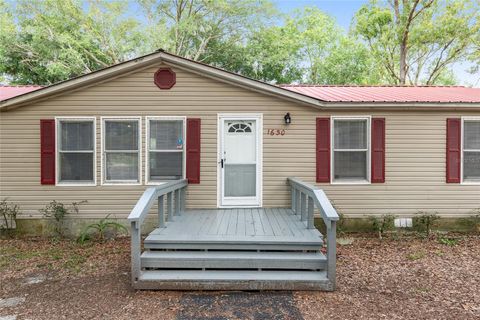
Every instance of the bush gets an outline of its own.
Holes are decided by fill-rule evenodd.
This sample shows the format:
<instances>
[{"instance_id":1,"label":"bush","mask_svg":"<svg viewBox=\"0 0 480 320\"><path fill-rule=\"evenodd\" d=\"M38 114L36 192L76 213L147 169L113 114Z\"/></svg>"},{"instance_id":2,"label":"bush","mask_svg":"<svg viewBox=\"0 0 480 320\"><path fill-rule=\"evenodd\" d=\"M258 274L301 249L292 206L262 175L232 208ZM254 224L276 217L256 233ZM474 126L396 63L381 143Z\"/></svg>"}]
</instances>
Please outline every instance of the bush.
<instances>
[{"instance_id":1,"label":"bush","mask_svg":"<svg viewBox=\"0 0 480 320\"><path fill-rule=\"evenodd\" d=\"M71 214L73 210L76 214L79 212L78 206L82 204L87 203L87 199L79 202L73 202L68 206L60 202L53 200L42 209L38 211L45 217L53 220L53 229L54 237L58 237L63 238L65 229L64 223L66 216Z\"/></svg>"},{"instance_id":2,"label":"bush","mask_svg":"<svg viewBox=\"0 0 480 320\"><path fill-rule=\"evenodd\" d=\"M480 234L480 208L477 208L471 212L471 216L468 218L465 219L467 220L469 225L471 225L473 230L478 233Z\"/></svg>"},{"instance_id":3,"label":"bush","mask_svg":"<svg viewBox=\"0 0 480 320\"><path fill-rule=\"evenodd\" d=\"M432 232L432 228L437 220L439 219L438 213L436 212L418 211L415 218L414 219L414 228L423 235L428 238Z\"/></svg>"},{"instance_id":4,"label":"bush","mask_svg":"<svg viewBox=\"0 0 480 320\"><path fill-rule=\"evenodd\" d=\"M385 232L393 229L395 216L393 215L388 214L384 214L379 217L375 216L370 216L369 218L372 224L373 229L378 233L379 240L380 239L382 239Z\"/></svg>"},{"instance_id":5,"label":"bush","mask_svg":"<svg viewBox=\"0 0 480 320\"><path fill-rule=\"evenodd\" d=\"M85 228L81 233L77 240L78 242L82 244L89 240L91 240L94 236L99 242L104 242L109 232L115 237L119 231L123 231L128 234L127 228L122 225L114 221L108 219L109 215L102 219L98 223L94 223L87 226Z\"/></svg>"},{"instance_id":6,"label":"bush","mask_svg":"<svg viewBox=\"0 0 480 320\"><path fill-rule=\"evenodd\" d=\"M0 222L0 230L10 234L16 230L16 219L20 212L20 208L18 205L7 202L7 199L5 199L0 202L0 218L2 219Z\"/></svg>"}]
</instances>

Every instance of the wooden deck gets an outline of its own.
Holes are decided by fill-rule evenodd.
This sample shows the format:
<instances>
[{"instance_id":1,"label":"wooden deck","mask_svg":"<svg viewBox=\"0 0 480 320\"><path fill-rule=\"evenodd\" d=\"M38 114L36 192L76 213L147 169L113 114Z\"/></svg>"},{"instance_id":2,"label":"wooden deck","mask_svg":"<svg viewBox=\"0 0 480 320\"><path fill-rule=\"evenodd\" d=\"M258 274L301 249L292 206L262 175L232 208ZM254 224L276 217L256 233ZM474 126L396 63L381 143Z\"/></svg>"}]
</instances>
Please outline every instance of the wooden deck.
<instances>
[{"instance_id":1,"label":"wooden deck","mask_svg":"<svg viewBox=\"0 0 480 320\"><path fill-rule=\"evenodd\" d=\"M132 286L137 289L206 290L335 290L335 233L337 214L323 191L295 179L289 179L292 189L292 208L256 208L200 209L185 210L185 196L186 180L174 181L161 186L147 189L139 200L129 217L131 223L132 267ZM158 201L158 227L142 240L141 225L156 201ZM327 253L323 254L324 237L314 226L313 221L314 205L319 209L327 229Z\"/></svg>"},{"instance_id":2,"label":"wooden deck","mask_svg":"<svg viewBox=\"0 0 480 320\"><path fill-rule=\"evenodd\" d=\"M291 244L313 246L318 250L323 243L321 233L316 229L307 229L299 216L294 214L291 209L283 208L240 208L236 209L200 210L187 210L179 216L174 216L172 221L166 223L166 227L154 229L143 243L152 245L161 243L166 244L170 243L178 245L183 243L236 245L259 244L280 245Z\"/></svg>"}]
</instances>

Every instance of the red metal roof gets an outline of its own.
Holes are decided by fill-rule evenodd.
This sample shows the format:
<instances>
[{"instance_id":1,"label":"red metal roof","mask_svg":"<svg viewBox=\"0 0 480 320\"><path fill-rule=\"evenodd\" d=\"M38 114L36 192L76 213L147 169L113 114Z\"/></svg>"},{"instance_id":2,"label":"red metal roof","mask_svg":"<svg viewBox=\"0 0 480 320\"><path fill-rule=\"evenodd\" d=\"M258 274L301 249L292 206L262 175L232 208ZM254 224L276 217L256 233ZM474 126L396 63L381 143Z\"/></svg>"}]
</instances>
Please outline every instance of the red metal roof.
<instances>
[{"instance_id":1,"label":"red metal roof","mask_svg":"<svg viewBox=\"0 0 480 320\"><path fill-rule=\"evenodd\" d=\"M319 100L331 102L410 102L453 103L457 102L464 103L480 103L480 88L471 88L459 86L335 86L313 85L280 85L281 87Z\"/></svg>"},{"instance_id":2,"label":"red metal roof","mask_svg":"<svg viewBox=\"0 0 480 320\"><path fill-rule=\"evenodd\" d=\"M42 88L42 86L31 85L19 86L6 86L0 85L0 101L8 99L16 96Z\"/></svg>"},{"instance_id":3,"label":"red metal roof","mask_svg":"<svg viewBox=\"0 0 480 320\"><path fill-rule=\"evenodd\" d=\"M331 102L407 102L456 103L480 103L480 88L471 88L459 86L345 86L323 85L280 85L282 88L324 101ZM42 86L33 85L15 86L6 86L0 85L0 101L40 89Z\"/></svg>"}]
</instances>

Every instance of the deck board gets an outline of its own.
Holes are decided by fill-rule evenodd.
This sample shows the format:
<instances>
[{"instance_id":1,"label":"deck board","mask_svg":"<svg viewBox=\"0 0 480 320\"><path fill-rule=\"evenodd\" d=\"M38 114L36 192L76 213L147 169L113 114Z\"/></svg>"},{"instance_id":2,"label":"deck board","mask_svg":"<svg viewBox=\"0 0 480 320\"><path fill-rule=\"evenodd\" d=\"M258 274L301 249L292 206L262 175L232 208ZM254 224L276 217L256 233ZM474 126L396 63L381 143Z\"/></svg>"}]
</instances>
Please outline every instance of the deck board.
<instances>
[{"instance_id":1,"label":"deck board","mask_svg":"<svg viewBox=\"0 0 480 320\"><path fill-rule=\"evenodd\" d=\"M247 208L246 210L245 208L245 216L246 232L246 236L251 236L255 235L255 230L254 221L251 208Z\"/></svg>"},{"instance_id":2,"label":"deck board","mask_svg":"<svg viewBox=\"0 0 480 320\"><path fill-rule=\"evenodd\" d=\"M307 229L298 216L293 214L289 209L281 208L234 208L232 209L217 209L187 210L167 223L167 227L154 229L146 239L145 242L166 241L170 243L180 242L225 242L232 243L245 241L252 242L289 243L317 243L322 240L322 236L317 229Z\"/></svg>"}]
</instances>

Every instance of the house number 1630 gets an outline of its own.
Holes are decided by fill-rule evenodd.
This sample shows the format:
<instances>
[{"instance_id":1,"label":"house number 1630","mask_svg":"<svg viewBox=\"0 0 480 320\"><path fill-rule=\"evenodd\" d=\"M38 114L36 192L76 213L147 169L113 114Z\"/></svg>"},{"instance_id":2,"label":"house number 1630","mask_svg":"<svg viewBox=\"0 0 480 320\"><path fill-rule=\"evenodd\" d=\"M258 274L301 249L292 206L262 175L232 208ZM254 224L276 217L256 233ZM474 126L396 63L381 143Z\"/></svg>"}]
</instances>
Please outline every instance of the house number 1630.
<instances>
[{"instance_id":1,"label":"house number 1630","mask_svg":"<svg viewBox=\"0 0 480 320\"><path fill-rule=\"evenodd\" d=\"M285 129L268 129L267 132L267 134L272 136L277 135L277 136L280 135L282 136L285 135Z\"/></svg>"}]
</instances>

